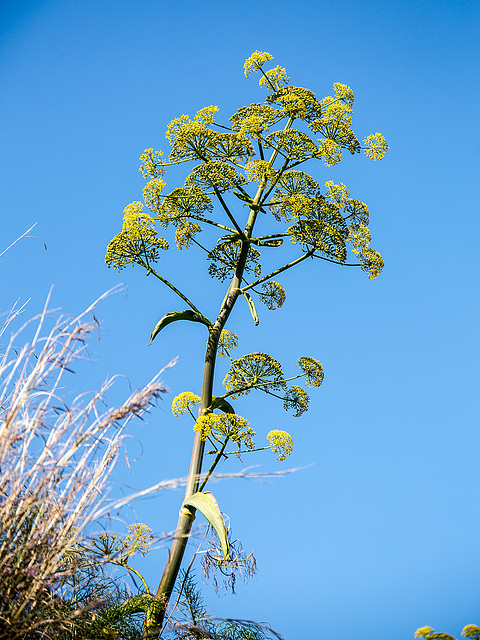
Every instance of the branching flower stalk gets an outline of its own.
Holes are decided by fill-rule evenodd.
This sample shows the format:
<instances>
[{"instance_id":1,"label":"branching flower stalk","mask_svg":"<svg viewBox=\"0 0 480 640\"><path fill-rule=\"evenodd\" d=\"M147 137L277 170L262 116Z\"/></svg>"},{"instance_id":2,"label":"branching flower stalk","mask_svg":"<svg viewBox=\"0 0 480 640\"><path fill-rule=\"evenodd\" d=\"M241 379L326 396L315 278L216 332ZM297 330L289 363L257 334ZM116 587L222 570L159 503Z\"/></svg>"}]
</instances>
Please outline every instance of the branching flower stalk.
<instances>
[{"instance_id":1,"label":"branching flower stalk","mask_svg":"<svg viewBox=\"0 0 480 640\"><path fill-rule=\"evenodd\" d=\"M340 162L344 149L355 155L363 149L367 158L381 159L389 147L380 133L367 136L361 146L351 127L354 96L349 86L334 83L334 95L318 100L310 89L292 86L282 66L265 71L265 64L274 59L269 53L256 51L245 61L245 75L260 71L260 84L268 93L265 102L242 107L229 118L230 125L215 121L218 106L204 107L191 119L186 114L171 121L165 134L172 147L168 160L161 151L147 150L142 154L140 170L148 182L143 191L145 205L135 201L124 209L123 230L110 241L105 258L107 265L119 270L129 264L138 264L169 287L190 309L165 314L152 333L152 341L171 321L186 320L204 323L208 332L201 396L186 391L173 400L173 414L189 413L194 419L194 440L186 489L168 559L155 597L158 607L145 631L145 637L158 638L180 568L197 508L203 511L222 541L222 518L215 500L204 489L220 461L233 452L226 452L227 443L233 443L241 454L269 448L282 460L292 452L292 438L287 432L275 429L267 433L268 447L257 447L253 440L254 432L229 402L256 389L283 400L285 409L294 409L296 418L308 409L310 399L305 389L288 383L303 377L307 387L319 387L323 380L323 366L314 357L299 358L300 375L284 375L281 365L268 354L257 352L233 360L230 351L238 346L238 337L224 328L237 301L245 299L255 324L260 322L251 291L271 310L281 307L286 299L284 287L272 278L315 257L344 266L360 266L372 280L380 274L384 263L379 253L370 247L369 212L366 204L352 197L344 184L327 181L323 190L313 177L297 168L308 161L320 162L330 168ZM195 245L207 252L209 274L222 282L230 280L216 319L209 320L187 296L150 266L159 259L159 250L169 249L168 241L157 234L156 225L175 231L176 248L183 250ZM164 178L168 165L194 162L194 166L183 185L166 194ZM216 355L229 358L232 367L223 382L226 391L214 396ZM201 225L225 232L210 249L195 239L203 230ZM272 251L279 259L267 275L261 275L260 250ZM272 216L270 233L255 238L254 231L259 213ZM282 259L284 242L290 238L299 255ZM201 482L204 457L211 453L215 457ZM355 264L347 262L347 244L358 259ZM224 564L228 562L228 540L224 540ZM205 452L206 441L213 445L213 450ZM198 418L191 412L198 406Z\"/></svg>"}]
</instances>

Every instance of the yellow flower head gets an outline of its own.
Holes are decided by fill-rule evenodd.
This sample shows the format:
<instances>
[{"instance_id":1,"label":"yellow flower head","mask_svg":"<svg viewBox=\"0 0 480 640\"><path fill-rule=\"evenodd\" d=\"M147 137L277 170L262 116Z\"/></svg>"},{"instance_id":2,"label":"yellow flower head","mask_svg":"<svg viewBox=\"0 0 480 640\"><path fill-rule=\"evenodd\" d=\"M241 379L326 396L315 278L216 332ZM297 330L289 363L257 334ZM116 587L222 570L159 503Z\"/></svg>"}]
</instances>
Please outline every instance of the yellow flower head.
<instances>
[{"instance_id":1,"label":"yellow flower head","mask_svg":"<svg viewBox=\"0 0 480 640\"><path fill-rule=\"evenodd\" d=\"M196 121L200 123L205 125L210 124L214 121L214 114L218 112L219 108L216 106L210 106L202 109L198 111L194 119Z\"/></svg>"},{"instance_id":2,"label":"yellow flower head","mask_svg":"<svg viewBox=\"0 0 480 640\"><path fill-rule=\"evenodd\" d=\"M259 295L261 301L266 305L269 310L274 310L279 308L285 303L286 295L283 286L279 283L272 280L262 284L262 288L263 292Z\"/></svg>"},{"instance_id":3,"label":"yellow flower head","mask_svg":"<svg viewBox=\"0 0 480 640\"><path fill-rule=\"evenodd\" d=\"M243 444L249 449L255 449L255 444L252 437L256 434L249 426L249 422L242 417L235 414L225 413L215 414L211 413L199 417L194 427L194 431L199 432L201 440L206 441L209 436L218 441L227 437L239 446Z\"/></svg>"},{"instance_id":4,"label":"yellow flower head","mask_svg":"<svg viewBox=\"0 0 480 640\"><path fill-rule=\"evenodd\" d=\"M263 180L271 180L275 175L275 171L267 161L263 160L255 160L247 163L244 168L246 176L250 179L259 182Z\"/></svg>"},{"instance_id":5,"label":"yellow flower head","mask_svg":"<svg viewBox=\"0 0 480 640\"><path fill-rule=\"evenodd\" d=\"M175 397L172 403L172 411L173 415L177 417L188 412L193 416L191 409L201 403L201 398L191 392L183 392Z\"/></svg>"},{"instance_id":6,"label":"yellow flower head","mask_svg":"<svg viewBox=\"0 0 480 640\"><path fill-rule=\"evenodd\" d=\"M158 249L168 250L168 242L163 238L157 235L155 229L155 223L152 217L143 211L143 203L135 202L127 206L124 211L123 230L113 238L108 245L105 260L107 265L119 271L129 264L138 263L144 265L158 260Z\"/></svg>"},{"instance_id":7,"label":"yellow flower head","mask_svg":"<svg viewBox=\"0 0 480 640\"><path fill-rule=\"evenodd\" d=\"M300 387L293 385L286 393L284 399L284 409L287 410L291 409L295 411L294 417L298 417L308 410L310 399L306 391Z\"/></svg>"},{"instance_id":8,"label":"yellow flower head","mask_svg":"<svg viewBox=\"0 0 480 640\"><path fill-rule=\"evenodd\" d=\"M425 627L420 628L415 632L414 637L417 638L428 638L431 633L434 632L434 628L433 628L429 626L425 626Z\"/></svg>"},{"instance_id":9,"label":"yellow flower head","mask_svg":"<svg viewBox=\"0 0 480 640\"><path fill-rule=\"evenodd\" d=\"M252 388L263 390L272 389L285 389L286 385L283 372L280 363L266 353L256 352L255 353L246 355L241 358L232 361L231 369L226 376L223 382L228 392L235 391L235 397L249 393Z\"/></svg>"},{"instance_id":10,"label":"yellow flower head","mask_svg":"<svg viewBox=\"0 0 480 640\"><path fill-rule=\"evenodd\" d=\"M318 150L318 157L323 158L325 162L326 166L333 166L337 164L341 161L341 147L334 141L330 139L317 139L320 143Z\"/></svg>"},{"instance_id":11,"label":"yellow flower head","mask_svg":"<svg viewBox=\"0 0 480 640\"><path fill-rule=\"evenodd\" d=\"M473 624L469 624L464 627L461 633L462 636L472 638L475 640L478 640L480 637L480 627L477 626Z\"/></svg>"},{"instance_id":12,"label":"yellow flower head","mask_svg":"<svg viewBox=\"0 0 480 640\"><path fill-rule=\"evenodd\" d=\"M323 365L317 360L311 357L302 357L297 361L297 365L305 376L306 378L306 385L310 387L318 387L322 384L324 377Z\"/></svg>"},{"instance_id":13,"label":"yellow flower head","mask_svg":"<svg viewBox=\"0 0 480 640\"><path fill-rule=\"evenodd\" d=\"M206 211L211 211L213 207L210 197L201 189L199 185L188 185L174 189L170 194L165 196L161 208L158 213L161 225L166 229L169 224L178 225L186 221L190 214L197 215L201 215Z\"/></svg>"},{"instance_id":14,"label":"yellow flower head","mask_svg":"<svg viewBox=\"0 0 480 640\"><path fill-rule=\"evenodd\" d=\"M381 134L377 132L377 133L370 135L364 139L363 144L363 148L365 151L365 155L369 158L375 160L383 158L388 149L388 145L385 139Z\"/></svg>"},{"instance_id":15,"label":"yellow flower head","mask_svg":"<svg viewBox=\"0 0 480 640\"><path fill-rule=\"evenodd\" d=\"M370 279L376 278L382 271L384 264L382 257L379 252L370 248L371 235L367 225L360 223L355 223L350 226L348 240L353 243L352 251L362 261L362 270L368 273Z\"/></svg>"},{"instance_id":16,"label":"yellow flower head","mask_svg":"<svg viewBox=\"0 0 480 640\"><path fill-rule=\"evenodd\" d=\"M335 92L336 99L340 100L346 103L350 108L353 104L354 100L354 95L351 89L347 85L339 83L334 83L333 87Z\"/></svg>"},{"instance_id":17,"label":"yellow flower head","mask_svg":"<svg viewBox=\"0 0 480 640\"><path fill-rule=\"evenodd\" d=\"M232 115L230 119L233 130L238 132L248 138L257 138L271 126L272 124L281 119L282 113L268 105L263 105L259 103L253 103L247 106L239 108L236 113Z\"/></svg>"},{"instance_id":18,"label":"yellow flower head","mask_svg":"<svg viewBox=\"0 0 480 640\"><path fill-rule=\"evenodd\" d=\"M286 457L292 453L293 447L293 441L291 437L287 432L280 430L272 430L267 434L267 438L270 442L272 451L279 454L276 458L281 461L286 459Z\"/></svg>"},{"instance_id":19,"label":"yellow flower head","mask_svg":"<svg viewBox=\"0 0 480 640\"><path fill-rule=\"evenodd\" d=\"M264 63L270 60L273 60L273 56L267 52L256 51L244 62L244 68L245 76L248 77L252 71L259 71Z\"/></svg>"},{"instance_id":20,"label":"yellow flower head","mask_svg":"<svg viewBox=\"0 0 480 640\"><path fill-rule=\"evenodd\" d=\"M280 89L273 94L267 97L267 102L276 103L281 107L284 115L291 116L305 120L308 122L322 117L322 107L312 91L301 87L288 86Z\"/></svg>"},{"instance_id":21,"label":"yellow flower head","mask_svg":"<svg viewBox=\"0 0 480 640\"><path fill-rule=\"evenodd\" d=\"M238 173L235 168L225 162L212 160L196 166L185 182L190 185L216 189L220 191L224 191L245 183L245 178Z\"/></svg>"},{"instance_id":22,"label":"yellow flower head","mask_svg":"<svg viewBox=\"0 0 480 640\"><path fill-rule=\"evenodd\" d=\"M161 193L167 184L160 178L155 178L148 182L145 186L143 190L143 194L145 205L152 211L158 215L163 203L164 196Z\"/></svg>"},{"instance_id":23,"label":"yellow flower head","mask_svg":"<svg viewBox=\"0 0 480 640\"><path fill-rule=\"evenodd\" d=\"M191 222L187 220L188 221L182 221L178 226L175 233L175 242L178 249L181 250L184 248L189 248L192 244L196 234L202 231L201 227L196 223Z\"/></svg>"},{"instance_id":24,"label":"yellow flower head","mask_svg":"<svg viewBox=\"0 0 480 640\"><path fill-rule=\"evenodd\" d=\"M322 110L322 118L330 118L340 122L342 122L350 126L352 122L352 110L349 105L342 102L330 96L327 96L321 100Z\"/></svg>"},{"instance_id":25,"label":"yellow flower head","mask_svg":"<svg viewBox=\"0 0 480 640\"><path fill-rule=\"evenodd\" d=\"M366 204L356 199L349 198L344 201L344 209L345 219L349 219L350 223L360 223L364 225L368 225L369 221L369 212L368 208Z\"/></svg>"},{"instance_id":26,"label":"yellow flower head","mask_svg":"<svg viewBox=\"0 0 480 640\"><path fill-rule=\"evenodd\" d=\"M269 134L265 140L266 146L279 149L284 155L294 160L303 160L316 155L317 149L316 144L311 140L307 134L296 130L289 130L287 131L281 131Z\"/></svg>"},{"instance_id":27,"label":"yellow flower head","mask_svg":"<svg viewBox=\"0 0 480 640\"><path fill-rule=\"evenodd\" d=\"M327 191L327 196L334 202L339 205L343 205L344 202L349 198L350 194L346 186L342 183L336 184L332 181L327 181L325 184Z\"/></svg>"},{"instance_id":28,"label":"yellow flower head","mask_svg":"<svg viewBox=\"0 0 480 640\"><path fill-rule=\"evenodd\" d=\"M238 348L238 335L233 332L223 329L221 332L217 348L217 352L220 357L229 357L229 350L236 348Z\"/></svg>"},{"instance_id":29,"label":"yellow flower head","mask_svg":"<svg viewBox=\"0 0 480 640\"><path fill-rule=\"evenodd\" d=\"M163 168L164 161L162 159L163 151L155 151L151 148L149 149L145 149L144 153L140 157L141 165L139 169L145 179L152 178L160 178L167 172Z\"/></svg>"},{"instance_id":30,"label":"yellow flower head","mask_svg":"<svg viewBox=\"0 0 480 640\"><path fill-rule=\"evenodd\" d=\"M259 82L259 86L265 86L269 89L276 91L285 86L288 85L289 79L284 68L278 66L273 69L268 71L260 78Z\"/></svg>"},{"instance_id":31,"label":"yellow flower head","mask_svg":"<svg viewBox=\"0 0 480 640\"><path fill-rule=\"evenodd\" d=\"M139 552L142 556L146 556L150 551L150 547L149 543L153 538L152 530L146 525L141 523L135 523L128 526L129 533L125 538L122 545L123 549L122 555L126 554L129 557L133 557Z\"/></svg>"}]
</instances>

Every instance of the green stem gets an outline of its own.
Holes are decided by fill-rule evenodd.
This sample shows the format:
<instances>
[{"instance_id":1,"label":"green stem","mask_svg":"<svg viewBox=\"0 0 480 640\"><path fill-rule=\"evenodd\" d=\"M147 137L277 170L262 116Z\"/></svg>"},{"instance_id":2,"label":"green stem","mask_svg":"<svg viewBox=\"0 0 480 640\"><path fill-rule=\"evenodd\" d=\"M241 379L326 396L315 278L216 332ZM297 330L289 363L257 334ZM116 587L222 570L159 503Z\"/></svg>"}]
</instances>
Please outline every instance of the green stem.
<instances>
[{"instance_id":1,"label":"green stem","mask_svg":"<svg viewBox=\"0 0 480 640\"><path fill-rule=\"evenodd\" d=\"M162 282L178 295L181 299L185 301L188 306L193 310L201 315L203 315L192 302L173 285L159 274L151 267L145 263L141 264L147 269L147 275L151 273L158 279Z\"/></svg>"},{"instance_id":2,"label":"green stem","mask_svg":"<svg viewBox=\"0 0 480 640\"><path fill-rule=\"evenodd\" d=\"M109 559L107 563L111 564L124 568L133 573L140 579L145 589L146 594L151 595L148 586L143 577L137 570L130 566L121 562Z\"/></svg>"},{"instance_id":3,"label":"green stem","mask_svg":"<svg viewBox=\"0 0 480 640\"><path fill-rule=\"evenodd\" d=\"M222 197L220 191L215 187L214 186L215 193L225 212L239 234L243 237L243 233L241 229L233 216L230 211Z\"/></svg>"},{"instance_id":4,"label":"green stem","mask_svg":"<svg viewBox=\"0 0 480 640\"><path fill-rule=\"evenodd\" d=\"M314 255L314 249L312 249L295 260L263 277L251 284L246 286L241 289L241 294L250 289L266 281L284 271L298 264L308 258Z\"/></svg>"},{"instance_id":5,"label":"green stem","mask_svg":"<svg viewBox=\"0 0 480 640\"><path fill-rule=\"evenodd\" d=\"M229 437L227 436L221 448L218 452L211 466L198 490L200 493L204 488L212 474L217 465L221 459L223 455L224 451L229 440Z\"/></svg>"}]
</instances>

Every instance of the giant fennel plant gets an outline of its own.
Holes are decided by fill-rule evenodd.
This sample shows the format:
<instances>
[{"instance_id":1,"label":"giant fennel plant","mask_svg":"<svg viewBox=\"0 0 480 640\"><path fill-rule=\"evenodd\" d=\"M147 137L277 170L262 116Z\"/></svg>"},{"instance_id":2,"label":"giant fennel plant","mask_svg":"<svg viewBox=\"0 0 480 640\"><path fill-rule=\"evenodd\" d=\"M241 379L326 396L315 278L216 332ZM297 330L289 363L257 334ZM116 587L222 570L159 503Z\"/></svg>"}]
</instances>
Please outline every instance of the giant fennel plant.
<instances>
[{"instance_id":1,"label":"giant fennel plant","mask_svg":"<svg viewBox=\"0 0 480 640\"><path fill-rule=\"evenodd\" d=\"M237 301L246 302L256 325L259 321L252 292L271 310L281 307L287 297L282 285L273 278L313 258L347 266L348 246L353 251L355 263L373 280L383 269L382 256L370 246L369 215L367 204L351 196L345 184L328 181L323 185L303 169L310 160L314 170L339 164L344 150L354 155L363 151L369 159L381 159L389 147L380 132L367 136L361 144L352 129L353 92L348 86L335 82L332 95L318 99L311 90L292 85L283 67L266 68L273 58L269 53L256 51L245 61L245 77L258 72L260 88L268 93L264 101L241 107L226 121L218 121L218 106L205 106L192 118L184 114L170 122L165 135L172 147L167 159L162 152L147 148L141 157L140 170L147 182L143 190L143 202L134 202L125 207L122 230L109 243L104 261L116 270L135 264L176 293L187 308L165 314L152 331L151 341L170 323L181 319L204 324L208 331L203 380L200 396L186 390L173 400L173 415L189 414L193 420L194 439L186 490L169 556L157 591L148 604L144 637L159 637L184 554L197 509L207 518L219 537L218 554L210 554L210 560L228 571L228 565L240 562L232 548L224 521L214 496L204 489L221 459L230 454L269 448L283 461L292 451L292 438L287 432L275 429L267 434L268 447L257 447L250 423L236 412L232 402L256 389L277 398L298 417L308 409L309 396L305 387L320 387L324 374L321 362L309 355L298 358L296 373L285 374L279 361L261 351L234 358L231 353L238 347L238 335L224 328ZM204 251L210 276L228 284L216 318L208 318L186 293L155 269L160 253L169 249L169 241L157 233L159 229L172 233L178 250L195 247ZM185 164L189 169L184 184L171 190L166 189L165 176L169 166ZM213 388L217 355L231 360L222 391ZM262 252L268 252L278 266L263 276L260 263ZM257 235L259 225L265 230L269 220L268 234ZM210 460L204 471L204 458Z\"/></svg>"}]
</instances>

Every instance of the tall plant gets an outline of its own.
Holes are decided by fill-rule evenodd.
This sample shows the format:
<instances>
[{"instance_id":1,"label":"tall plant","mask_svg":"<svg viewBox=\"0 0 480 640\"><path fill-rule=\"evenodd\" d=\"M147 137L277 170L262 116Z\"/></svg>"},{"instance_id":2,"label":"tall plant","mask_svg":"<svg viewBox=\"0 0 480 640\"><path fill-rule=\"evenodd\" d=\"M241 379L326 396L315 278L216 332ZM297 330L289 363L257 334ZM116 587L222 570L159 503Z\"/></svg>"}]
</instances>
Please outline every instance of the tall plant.
<instances>
[{"instance_id":1,"label":"tall plant","mask_svg":"<svg viewBox=\"0 0 480 640\"><path fill-rule=\"evenodd\" d=\"M187 308L165 314L153 329L151 341L171 322L183 320L205 324L208 334L201 396L187 391L173 399L173 414L190 414L194 421L194 439L186 490L169 556L155 598L156 606L145 634L152 638L159 635L174 585L179 572L197 509L204 514L219 536L221 553L214 561L226 566L233 561L224 520L214 496L204 489L220 461L231 453L258 451L249 421L237 414L231 402L255 389L280 399L298 417L308 409L309 397L306 389L296 383L301 379L306 387L320 387L324 376L322 364L312 356L299 357L297 373L286 376L279 362L264 352L254 352L235 359L231 354L238 345L238 336L225 328L236 302L247 303L256 326L259 320L252 292L271 310L281 307L286 296L283 286L273 278L313 258L347 266L347 245L351 247L360 267L372 279L379 275L384 264L380 254L370 247L369 212L366 204L350 196L345 184L327 181L323 188L315 178L301 170L307 161L318 162L330 167L339 163L344 149L355 155L362 150L373 160L382 158L388 147L380 132L367 136L361 144L351 128L354 96L348 85L334 83L333 94L318 100L311 90L291 85L284 68L263 69L273 58L269 53L256 51L245 61L245 75L260 73L260 88L267 91L266 101L241 107L225 122L217 121L218 106L204 107L192 119L185 114L169 123L166 136L172 147L168 158L150 148L142 154L140 171L148 182L143 190L144 202L133 202L124 209L123 228L108 244L105 262L118 271L130 264L140 265L149 274L176 293ZM205 253L210 276L228 284L216 318L210 318L191 300L191 293L178 288L154 268L160 252L169 249L169 242L157 233L156 226L172 232L178 250L198 247ZM274 430L267 434L268 447L282 460L292 452L292 438L286 431ZM164 179L168 166L194 163L183 184L167 193ZM231 364L220 391L214 388L216 356L229 358ZM275 254L277 266L262 276L260 260L263 251ZM268 233L256 234L260 215L263 228L269 222ZM295 244L296 254L286 251L286 240ZM205 456L211 460L203 472Z\"/></svg>"}]
</instances>

